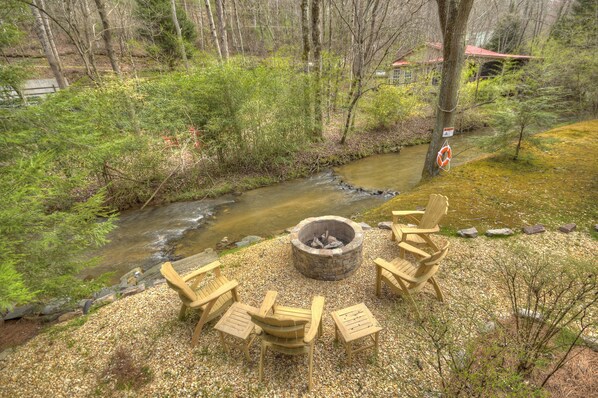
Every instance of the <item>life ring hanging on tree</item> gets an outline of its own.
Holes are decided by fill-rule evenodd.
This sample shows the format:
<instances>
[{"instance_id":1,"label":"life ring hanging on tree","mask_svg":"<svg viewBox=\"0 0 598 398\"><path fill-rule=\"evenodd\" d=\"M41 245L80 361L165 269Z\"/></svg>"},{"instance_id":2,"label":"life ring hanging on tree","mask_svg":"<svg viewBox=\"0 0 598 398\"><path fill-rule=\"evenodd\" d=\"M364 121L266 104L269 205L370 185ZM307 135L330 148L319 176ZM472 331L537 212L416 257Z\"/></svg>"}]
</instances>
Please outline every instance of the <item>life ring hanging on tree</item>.
<instances>
[{"instance_id":1,"label":"life ring hanging on tree","mask_svg":"<svg viewBox=\"0 0 598 398\"><path fill-rule=\"evenodd\" d=\"M446 171L450 170L450 163L452 156L452 151L450 145L448 144L448 140L445 140L444 144L443 145L439 151L437 155L437 164L439 168Z\"/></svg>"}]
</instances>

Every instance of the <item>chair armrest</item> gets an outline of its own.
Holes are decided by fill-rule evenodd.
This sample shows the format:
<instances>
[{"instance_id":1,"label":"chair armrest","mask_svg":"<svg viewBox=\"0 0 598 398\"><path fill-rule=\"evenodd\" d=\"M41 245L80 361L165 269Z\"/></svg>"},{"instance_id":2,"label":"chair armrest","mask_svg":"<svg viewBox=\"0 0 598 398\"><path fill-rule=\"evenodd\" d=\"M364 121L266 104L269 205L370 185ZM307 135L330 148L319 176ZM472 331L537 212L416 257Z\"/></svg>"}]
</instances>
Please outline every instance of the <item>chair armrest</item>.
<instances>
[{"instance_id":1,"label":"chair armrest","mask_svg":"<svg viewBox=\"0 0 598 398\"><path fill-rule=\"evenodd\" d=\"M311 322L309 330L304 338L304 343L310 343L317 335L323 312L325 299L323 296L317 296L312 300L311 313Z\"/></svg>"},{"instance_id":2,"label":"chair armrest","mask_svg":"<svg viewBox=\"0 0 598 398\"><path fill-rule=\"evenodd\" d=\"M404 217L413 222L419 224L419 219L414 215L422 215L425 213L422 211L412 210L407 210L409 211L392 211L392 216L393 224L395 224L399 223L399 219L400 217Z\"/></svg>"},{"instance_id":3,"label":"chair armrest","mask_svg":"<svg viewBox=\"0 0 598 398\"><path fill-rule=\"evenodd\" d=\"M422 215L426 212L424 211L412 210L408 210L406 211L392 211L392 215L395 216L418 215Z\"/></svg>"},{"instance_id":4,"label":"chair armrest","mask_svg":"<svg viewBox=\"0 0 598 398\"><path fill-rule=\"evenodd\" d=\"M431 257L431 255L430 254L411 245L405 242L400 242L399 245L400 248L415 255L421 256L422 258L426 259Z\"/></svg>"},{"instance_id":5,"label":"chair armrest","mask_svg":"<svg viewBox=\"0 0 598 398\"><path fill-rule=\"evenodd\" d=\"M265 317L270 310L271 310L275 303L278 292L276 291L267 291L266 295L257 313L257 315L261 317Z\"/></svg>"},{"instance_id":6,"label":"chair armrest","mask_svg":"<svg viewBox=\"0 0 598 398\"><path fill-rule=\"evenodd\" d=\"M401 228L400 231L404 234L425 234L436 233L440 231L440 227L437 225L436 227L428 229L412 228Z\"/></svg>"},{"instance_id":7,"label":"chair armrest","mask_svg":"<svg viewBox=\"0 0 598 398\"><path fill-rule=\"evenodd\" d=\"M186 282L199 276L210 271L220 267L221 263L219 261L215 261L205 266L181 278Z\"/></svg>"},{"instance_id":8,"label":"chair armrest","mask_svg":"<svg viewBox=\"0 0 598 398\"><path fill-rule=\"evenodd\" d=\"M208 303L212 301L217 299L224 294L234 289L238 286L238 282L234 280L227 282L221 286L216 290L206 297L188 304L190 308L195 308L203 306Z\"/></svg>"},{"instance_id":9,"label":"chair armrest","mask_svg":"<svg viewBox=\"0 0 598 398\"><path fill-rule=\"evenodd\" d=\"M404 280L408 282L415 283L419 282L419 279L417 279L413 278L406 274L402 272L398 271L394 265L380 258L378 258L374 260L375 263L377 267L383 268L392 274L399 277Z\"/></svg>"}]
</instances>

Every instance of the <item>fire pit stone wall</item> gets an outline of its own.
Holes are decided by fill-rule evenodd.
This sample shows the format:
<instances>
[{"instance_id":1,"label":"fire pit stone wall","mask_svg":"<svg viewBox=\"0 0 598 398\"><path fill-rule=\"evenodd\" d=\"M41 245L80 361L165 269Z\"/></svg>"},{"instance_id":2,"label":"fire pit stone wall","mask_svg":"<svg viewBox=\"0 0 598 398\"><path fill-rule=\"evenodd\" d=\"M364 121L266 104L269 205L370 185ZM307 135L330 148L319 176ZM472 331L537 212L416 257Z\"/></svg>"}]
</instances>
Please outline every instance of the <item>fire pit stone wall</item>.
<instances>
[{"instance_id":1,"label":"fire pit stone wall","mask_svg":"<svg viewBox=\"0 0 598 398\"><path fill-rule=\"evenodd\" d=\"M348 277L360 266L362 259L363 230L359 224L345 218L336 216L311 217L302 221L291 231L290 236L293 262L296 269L307 277L320 280L338 280ZM306 243L312 239L327 232L345 243L343 247L332 249L321 249L310 247Z\"/></svg>"}]
</instances>

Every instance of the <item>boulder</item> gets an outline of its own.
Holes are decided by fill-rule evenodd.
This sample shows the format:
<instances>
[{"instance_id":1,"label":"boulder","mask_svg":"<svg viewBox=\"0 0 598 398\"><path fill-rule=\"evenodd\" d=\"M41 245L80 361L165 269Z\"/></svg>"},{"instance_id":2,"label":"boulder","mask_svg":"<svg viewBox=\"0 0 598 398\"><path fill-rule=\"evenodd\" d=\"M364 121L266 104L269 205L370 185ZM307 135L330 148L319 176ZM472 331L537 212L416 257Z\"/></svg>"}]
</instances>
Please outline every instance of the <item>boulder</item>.
<instances>
[{"instance_id":1,"label":"boulder","mask_svg":"<svg viewBox=\"0 0 598 398\"><path fill-rule=\"evenodd\" d=\"M109 304L115 301L116 301L116 294L114 293L112 293L105 296L101 297L94 301L94 304L101 306Z\"/></svg>"},{"instance_id":2,"label":"boulder","mask_svg":"<svg viewBox=\"0 0 598 398\"><path fill-rule=\"evenodd\" d=\"M360 222L359 224L364 231L367 230L369 230L373 228L368 224L364 222Z\"/></svg>"},{"instance_id":3,"label":"boulder","mask_svg":"<svg viewBox=\"0 0 598 398\"><path fill-rule=\"evenodd\" d=\"M243 247L264 240L264 238L257 236L250 235L245 237L240 241L234 244L238 247Z\"/></svg>"},{"instance_id":4,"label":"boulder","mask_svg":"<svg viewBox=\"0 0 598 398\"><path fill-rule=\"evenodd\" d=\"M14 307L13 310L8 312L3 318L4 320L8 320L21 318L25 316L33 314L35 311L35 305L29 304L27 305Z\"/></svg>"},{"instance_id":5,"label":"boulder","mask_svg":"<svg viewBox=\"0 0 598 398\"><path fill-rule=\"evenodd\" d=\"M386 222L382 222L378 223L378 228L381 229L387 230L391 230L392 222L390 221L384 221Z\"/></svg>"},{"instance_id":6,"label":"boulder","mask_svg":"<svg viewBox=\"0 0 598 398\"><path fill-rule=\"evenodd\" d=\"M470 227L472 228L462 229L457 231L457 233L460 237L469 238L477 238L478 236L478 232L476 228L474 227Z\"/></svg>"},{"instance_id":7,"label":"boulder","mask_svg":"<svg viewBox=\"0 0 598 398\"><path fill-rule=\"evenodd\" d=\"M497 229L492 229L485 231L485 235L489 237L502 236L510 236L514 234L513 230L509 228L501 228Z\"/></svg>"},{"instance_id":8,"label":"boulder","mask_svg":"<svg viewBox=\"0 0 598 398\"><path fill-rule=\"evenodd\" d=\"M564 233L570 233L576 230L576 224L574 223L569 223L559 227L559 231L563 232Z\"/></svg>"},{"instance_id":9,"label":"boulder","mask_svg":"<svg viewBox=\"0 0 598 398\"><path fill-rule=\"evenodd\" d=\"M50 301L50 302L43 306L40 312L43 315L48 315L55 314L61 312L67 307L68 307L69 300L67 299L62 298L60 299L55 299Z\"/></svg>"},{"instance_id":10,"label":"boulder","mask_svg":"<svg viewBox=\"0 0 598 398\"><path fill-rule=\"evenodd\" d=\"M585 336L581 336L581 340L590 348L594 351L598 351L598 337Z\"/></svg>"},{"instance_id":11,"label":"boulder","mask_svg":"<svg viewBox=\"0 0 598 398\"><path fill-rule=\"evenodd\" d=\"M133 285L137 284L137 282L141 277L143 273L142 269L139 267L135 267L122 276L120 278L120 286Z\"/></svg>"},{"instance_id":12,"label":"boulder","mask_svg":"<svg viewBox=\"0 0 598 398\"><path fill-rule=\"evenodd\" d=\"M518 311L518 316L524 318L528 318L533 320L539 322L543 320L543 316L540 312L536 312L528 309L526 308L519 308Z\"/></svg>"},{"instance_id":13,"label":"boulder","mask_svg":"<svg viewBox=\"0 0 598 398\"><path fill-rule=\"evenodd\" d=\"M179 275L183 275L187 273L198 269L214 261L218 260L218 256L214 251L210 249L194 255L172 262L172 265Z\"/></svg>"},{"instance_id":14,"label":"boulder","mask_svg":"<svg viewBox=\"0 0 598 398\"><path fill-rule=\"evenodd\" d=\"M522 228L522 229L524 233L529 235L533 234L542 233L546 231L544 226L540 224L532 226L526 226Z\"/></svg>"},{"instance_id":15,"label":"boulder","mask_svg":"<svg viewBox=\"0 0 598 398\"><path fill-rule=\"evenodd\" d=\"M87 314L93 303L93 300L89 299L87 299L79 301L79 306L81 309L83 314Z\"/></svg>"},{"instance_id":16,"label":"boulder","mask_svg":"<svg viewBox=\"0 0 598 398\"><path fill-rule=\"evenodd\" d=\"M0 361L4 361L14 352L14 348L8 348L0 352Z\"/></svg>"},{"instance_id":17,"label":"boulder","mask_svg":"<svg viewBox=\"0 0 598 398\"><path fill-rule=\"evenodd\" d=\"M63 314L58 317L58 322L63 322L68 321L82 315L83 314L81 310L78 310L69 312Z\"/></svg>"},{"instance_id":18,"label":"boulder","mask_svg":"<svg viewBox=\"0 0 598 398\"><path fill-rule=\"evenodd\" d=\"M144 291L145 289L145 284L142 283L137 285L126 289L121 292L121 297L126 297L134 295Z\"/></svg>"},{"instance_id":19,"label":"boulder","mask_svg":"<svg viewBox=\"0 0 598 398\"><path fill-rule=\"evenodd\" d=\"M97 300L98 299L102 297L107 296L114 293L118 290L118 286L111 286L109 287L105 287L100 290L96 292L92 295L92 298Z\"/></svg>"}]
</instances>

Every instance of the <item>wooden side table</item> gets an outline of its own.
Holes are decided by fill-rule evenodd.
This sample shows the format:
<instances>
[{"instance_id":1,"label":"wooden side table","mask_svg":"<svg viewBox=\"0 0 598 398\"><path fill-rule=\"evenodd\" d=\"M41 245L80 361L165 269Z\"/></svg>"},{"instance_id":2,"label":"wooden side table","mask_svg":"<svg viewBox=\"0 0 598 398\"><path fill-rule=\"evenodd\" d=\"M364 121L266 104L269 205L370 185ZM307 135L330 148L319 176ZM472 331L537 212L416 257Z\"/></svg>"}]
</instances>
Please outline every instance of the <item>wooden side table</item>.
<instances>
[{"instance_id":1,"label":"wooden side table","mask_svg":"<svg viewBox=\"0 0 598 398\"><path fill-rule=\"evenodd\" d=\"M229 353L229 347L240 346L244 353L247 360L250 361L249 351L249 347L255 338L255 334L251 339L249 338L255 327L248 312L257 312L258 309L249 305L238 302L235 302L217 323L214 328L219 332L222 343L226 352ZM242 340L240 344L226 341L225 334L229 335Z\"/></svg>"},{"instance_id":2,"label":"wooden side table","mask_svg":"<svg viewBox=\"0 0 598 398\"><path fill-rule=\"evenodd\" d=\"M378 337L379 333L382 329L374 317L364 303L362 303L330 313L335 323L335 340L339 340L339 331L346 350L348 359L348 365L351 365L353 354L369 348L374 348L376 356L378 352ZM366 345L353 349L353 342L364 337L368 337L372 340L371 344Z\"/></svg>"}]
</instances>

